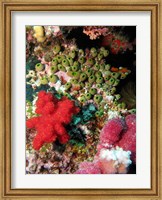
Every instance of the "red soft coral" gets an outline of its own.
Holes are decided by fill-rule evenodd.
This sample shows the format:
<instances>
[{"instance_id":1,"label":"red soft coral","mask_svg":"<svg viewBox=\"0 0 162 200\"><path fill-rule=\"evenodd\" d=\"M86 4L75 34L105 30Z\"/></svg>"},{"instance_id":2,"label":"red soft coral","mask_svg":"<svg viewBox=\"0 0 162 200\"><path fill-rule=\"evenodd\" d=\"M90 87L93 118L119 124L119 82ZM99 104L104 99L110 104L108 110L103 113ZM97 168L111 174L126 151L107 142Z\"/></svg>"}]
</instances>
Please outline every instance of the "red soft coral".
<instances>
[{"instance_id":1,"label":"red soft coral","mask_svg":"<svg viewBox=\"0 0 162 200\"><path fill-rule=\"evenodd\" d=\"M40 115L41 116L30 118L32 119L27 120L26 124L28 128L33 128L37 130L37 134L33 142L33 146L35 150L39 150L41 146L45 143L49 143L54 142L58 138L59 142L63 144L67 142L70 138L65 128L65 125L69 124L71 122L72 118L73 115L78 113L79 112L79 108L75 106L74 101L72 101L66 98L65 97L60 100L54 97L51 93L47 93L44 91L40 91L38 94L38 99L36 103L36 113Z\"/></svg>"}]
</instances>

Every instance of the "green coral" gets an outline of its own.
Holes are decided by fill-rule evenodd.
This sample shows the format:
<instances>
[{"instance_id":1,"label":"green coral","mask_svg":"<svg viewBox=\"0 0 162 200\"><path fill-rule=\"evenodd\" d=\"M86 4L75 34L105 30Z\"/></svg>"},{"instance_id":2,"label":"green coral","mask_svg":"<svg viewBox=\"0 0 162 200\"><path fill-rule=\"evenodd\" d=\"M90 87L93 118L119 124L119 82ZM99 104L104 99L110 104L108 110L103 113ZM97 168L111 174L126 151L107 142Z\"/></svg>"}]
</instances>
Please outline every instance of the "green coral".
<instances>
[{"instance_id":1,"label":"green coral","mask_svg":"<svg viewBox=\"0 0 162 200\"><path fill-rule=\"evenodd\" d=\"M73 116L72 122L67 126L67 130L69 135L70 135L70 141L68 141L72 144L75 144L79 146L85 144L85 141L86 133L77 126L80 124L82 124L83 125L87 123L91 120L95 118L96 107L92 104L88 104L88 105L82 107L80 111L77 115Z\"/></svg>"},{"instance_id":2,"label":"green coral","mask_svg":"<svg viewBox=\"0 0 162 200\"><path fill-rule=\"evenodd\" d=\"M96 110L97 110L95 106L93 105L95 104L90 104L83 106L80 112L78 113L80 114L78 114L73 117L72 124L76 125L80 123L80 124L84 124L88 122L89 121L94 118Z\"/></svg>"},{"instance_id":3,"label":"green coral","mask_svg":"<svg viewBox=\"0 0 162 200\"><path fill-rule=\"evenodd\" d=\"M30 102L34 101L33 100L33 89L31 85L27 84L26 85L26 100Z\"/></svg>"},{"instance_id":4,"label":"green coral","mask_svg":"<svg viewBox=\"0 0 162 200\"><path fill-rule=\"evenodd\" d=\"M86 139L85 135L86 136L84 132L79 128L75 126L70 126L66 129L68 130L68 134L70 135L70 139L69 143L71 143L73 145L81 146L85 144L85 139Z\"/></svg>"},{"instance_id":5,"label":"green coral","mask_svg":"<svg viewBox=\"0 0 162 200\"><path fill-rule=\"evenodd\" d=\"M41 62L36 58L38 57L32 56L28 58L26 65L26 73L30 70L35 70L35 66L38 62L39 63Z\"/></svg>"},{"instance_id":6,"label":"green coral","mask_svg":"<svg viewBox=\"0 0 162 200\"><path fill-rule=\"evenodd\" d=\"M61 48L62 47L58 44L54 46L53 50L55 54L58 54L60 52Z\"/></svg>"}]
</instances>

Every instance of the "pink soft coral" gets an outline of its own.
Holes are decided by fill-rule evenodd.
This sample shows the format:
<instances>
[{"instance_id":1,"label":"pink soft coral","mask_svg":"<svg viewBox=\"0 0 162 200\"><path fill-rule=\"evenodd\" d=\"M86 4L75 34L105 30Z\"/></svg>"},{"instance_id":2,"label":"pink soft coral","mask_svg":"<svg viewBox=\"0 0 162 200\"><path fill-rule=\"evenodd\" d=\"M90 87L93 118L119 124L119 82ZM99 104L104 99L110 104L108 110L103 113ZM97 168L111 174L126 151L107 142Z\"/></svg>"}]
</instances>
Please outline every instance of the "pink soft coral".
<instances>
[{"instance_id":1,"label":"pink soft coral","mask_svg":"<svg viewBox=\"0 0 162 200\"><path fill-rule=\"evenodd\" d=\"M118 173L123 174L128 172L129 165L133 162L134 163L136 163L136 115L131 114L133 115L128 115L125 119L125 124L122 119L118 118L110 120L107 123L103 128L100 135L100 140L98 145L97 146L97 152L96 154L93 162L84 162L80 164L78 171L74 172L77 174L114 174Z\"/></svg>"},{"instance_id":2,"label":"pink soft coral","mask_svg":"<svg viewBox=\"0 0 162 200\"><path fill-rule=\"evenodd\" d=\"M73 115L78 113L79 112L79 108L75 106L74 102L66 98L65 97L60 100L54 97L51 93L47 93L44 91L40 91L38 94L38 99L36 103L37 108L36 109L36 113L40 115L40 116L29 119L26 123L28 128L33 128L37 130L37 134L33 142L33 146L35 150L39 150L41 146L45 143L49 143L54 141L57 139L63 144L67 142L69 140L69 136L65 128L65 125L69 124L71 122L72 118Z\"/></svg>"},{"instance_id":3,"label":"pink soft coral","mask_svg":"<svg viewBox=\"0 0 162 200\"><path fill-rule=\"evenodd\" d=\"M126 124L128 128L127 129L123 134L121 139L116 145L120 146L121 147L125 150L127 150L131 151L132 155L131 156L133 162L136 163L136 115L135 115L131 114L133 115L128 115L126 118Z\"/></svg>"},{"instance_id":4,"label":"pink soft coral","mask_svg":"<svg viewBox=\"0 0 162 200\"><path fill-rule=\"evenodd\" d=\"M115 166L116 161L113 160L99 159L98 163L98 167L99 167L103 175L104 174L126 174L128 171L128 166L122 163L118 163L118 164L119 165Z\"/></svg>"},{"instance_id":5,"label":"pink soft coral","mask_svg":"<svg viewBox=\"0 0 162 200\"><path fill-rule=\"evenodd\" d=\"M84 33L89 36L91 40L94 40L100 37L101 35L106 36L108 33L109 29L107 27L101 26L85 26L83 29L83 33Z\"/></svg>"},{"instance_id":6,"label":"pink soft coral","mask_svg":"<svg viewBox=\"0 0 162 200\"><path fill-rule=\"evenodd\" d=\"M123 123L123 121L122 120L117 118L118 119L113 119L108 122L103 128L100 135L100 143L108 143L110 145L114 144L116 142L120 139L120 135L124 128Z\"/></svg>"},{"instance_id":7,"label":"pink soft coral","mask_svg":"<svg viewBox=\"0 0 162 200\"><path fill-rule=\"evenodd\" d=\"M98 150L101 149L107 145L108 147L117 146L121 147L122 148L126 151L131 151L131 158L135 164L136 162L136 115L134 114L130 115L128 115L125 119L126 124L125 126L122 120L118 118L110 120L103 128L101 132L100 138L100 142L98 146Z\"/></svg>"},{"instance_id":8,"label":"pink soft coral","mask_svg":"<svg viewBox=\"0 0 162 200\"><path fill-rule=\"evenodd\" d=\"M79 166L79 170L76 171L75 174L101 174L101 170L100 169L97 165L97 163L89 162L82 162Z\"/></svg>"}]
</instances>

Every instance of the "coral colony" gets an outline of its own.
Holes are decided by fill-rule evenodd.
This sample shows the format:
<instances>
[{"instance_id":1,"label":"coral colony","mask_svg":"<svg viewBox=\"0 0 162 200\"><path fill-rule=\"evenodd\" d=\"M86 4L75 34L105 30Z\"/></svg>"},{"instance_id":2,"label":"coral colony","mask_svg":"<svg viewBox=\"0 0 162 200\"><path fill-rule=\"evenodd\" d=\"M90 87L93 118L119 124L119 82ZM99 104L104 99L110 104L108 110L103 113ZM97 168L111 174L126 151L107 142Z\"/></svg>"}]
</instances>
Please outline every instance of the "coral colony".
<instances>
[{"instance_id":1,"label":"coral colony","mask_svg":"<svg viewBox=\"0 0 162 200\"><path fill-rule=\"evenodd\" d=\"M30 26L26 26L26 173L29 174L128 174L136 174L136 68L136 32L135 27L113 26Z\"/></svg>"}]
</instances>

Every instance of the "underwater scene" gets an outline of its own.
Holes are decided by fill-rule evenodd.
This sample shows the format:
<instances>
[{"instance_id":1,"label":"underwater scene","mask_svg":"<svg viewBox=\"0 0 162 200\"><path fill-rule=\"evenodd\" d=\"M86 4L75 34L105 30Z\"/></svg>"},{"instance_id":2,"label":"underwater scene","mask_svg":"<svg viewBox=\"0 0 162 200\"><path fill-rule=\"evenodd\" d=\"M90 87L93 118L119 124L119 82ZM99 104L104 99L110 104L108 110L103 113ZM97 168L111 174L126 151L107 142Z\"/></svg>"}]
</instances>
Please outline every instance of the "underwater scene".
<instances>
[{"instance_id":1,"label":"underwater scene","mask_svg":"<svg viewBox=\"0 0 162 200\"><path fill-rule=\"evenodd\" d=\"M46 26L26 26L26 174L136 174L136 26L58 26L48 25Z\"/></svg>"}]
</instances>

